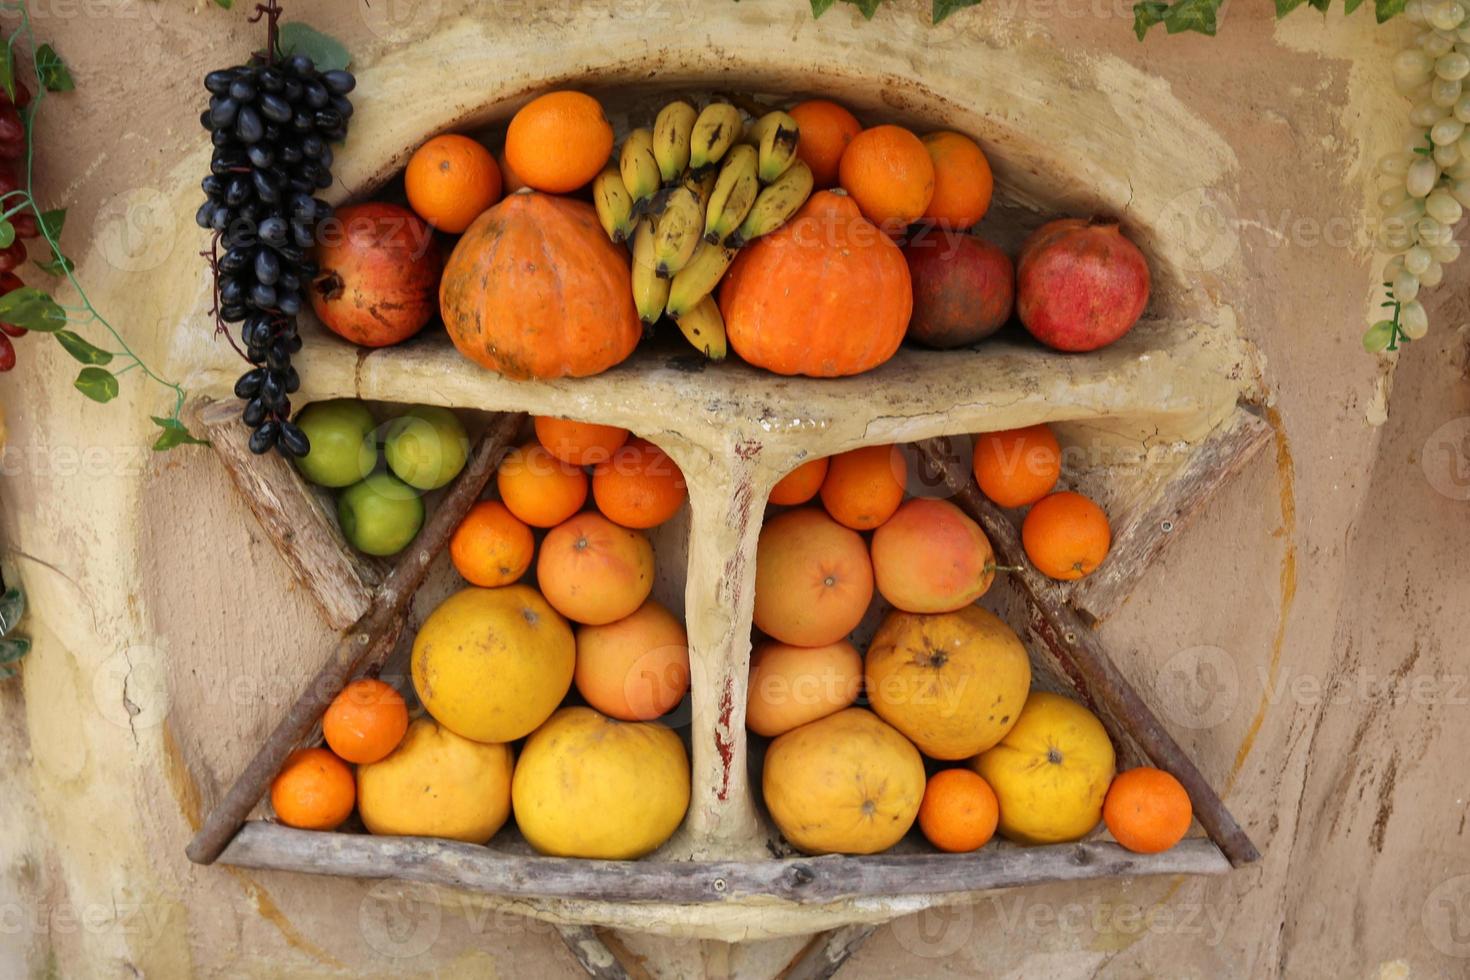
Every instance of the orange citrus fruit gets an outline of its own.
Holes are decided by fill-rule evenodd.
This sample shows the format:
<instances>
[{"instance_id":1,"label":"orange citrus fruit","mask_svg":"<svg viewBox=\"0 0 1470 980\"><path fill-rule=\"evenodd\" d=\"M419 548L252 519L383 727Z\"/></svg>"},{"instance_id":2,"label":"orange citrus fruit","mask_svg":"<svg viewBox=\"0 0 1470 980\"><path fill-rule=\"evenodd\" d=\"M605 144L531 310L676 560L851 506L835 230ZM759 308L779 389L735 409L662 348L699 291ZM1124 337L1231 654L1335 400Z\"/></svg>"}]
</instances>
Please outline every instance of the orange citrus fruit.
<instances>
[{"instance_id":1,"label":"orange citrus fruit","mask_svg":"<svg viewBox=\"0 0 1470 980\"><path fill-rule=\"evenodd\" d=\"M813 175L816 189L831 188L837 184L841 158L850 143L862 130L861 124L847 109L833 102L819 99L803 102L791 108L788 113L799 123L798 157L808 165Z\"/></svg>"},{"instance_id":2,"label":"orange citrus fruit","mask_svg":"<svg viewBox=\"0 0 1470 980\"><path fill-rule=\"evenodd\" d=\"M833 518L847 527L861 531L876 528L892 517L903 500L907 475L906 461L895 445L864 447L830 457L828 470L820 489L822 503Z\"/></svg>"},{"instance_id":3,"label":"orange citrus fruit","mask_svg":"<svg viewBox=\"0 0 1470 980\"><path fill-rule=\"evenodd\" d=\"M499 587L512 584L519 580L529 568L534 554L535 543L532 530L499 501L480 501L472 507L452 534L449 545L451 560L459 574L473 585L484 587Z\"/></svg>"},{"instance_id":4,"label":"orange citrus fruit","mask_svg":"<svg viewBox=\"0 0 1470 980\"><path fill-rule=\"evenodd\" d=\"M293 752L271 784L270 796L273 809L281 822L288 826L306 830L333 831L345 821L353 809L356 794L355 781L352 771L344 761L325 748L303 748Z\"/></svg>"},{"instance_id":5,"label":"orange citrus fruit","mask_svg":"<svg viewBox=\"0 0 1470 980\"><path fill-rule=\"evenodd\" d=\"M1139 767L1116 775L1104 800L1103 817L1108 830L1122 846L1134 852L1152 854L1170 849L1181 840L1188 831L1192 818L1192 807L1187 792L1173 775L1153 767Z\"/></svg>"},{"instance_id":6,"label":"orange citrus fruit","mask_svg":"<svg viewBox=\"0 0 1470 980\"><path fill-rule=\"evenodd\" d=\"M980 488L991 501L1003 508L1013 508L1033 504L1052 491L1060 475L1061 461L1059 442L1046 424L1038 424L1028 427L980 434L975 440L972 464L974 474Z\"/></svg>"},{"instance_id":7,"label":"orange citrus fruit","mask_svg":"<svg viewBox=\"0 0 1470 980\"><path fill-rule=\"evenodd\" d=\"M677 513L687 497L687 488L680 468L659 447L634 436L613 453L610 459L596 466L592 477L592 491L598 509L609 519L625 527L639 529L654 527L667 521Z\"/></svg>"},{"instance_id":8,"label":"orange citrus fruit","mask_svg":"<svg viewBox=\"0 0 1470 980\"><path fill-rule=\"evenodd\" d=\"M407 730L409 718L403 697L390 685L374 678L362 678L347 685L336 697L325 713L322 723L325 741L335 754L345 761L358 764L371 764L386 758L399 744Z\"/></svg>"},{"instance_id":9,"label":"orange citrus fruit","mask_svg":"<svg viewBox=\"0 0 1470 980\"><path fill-rule=\"evenodd\" d=\"M918 824L925 837L939 850L952 853L971 852L984 846L993 836L998 824L999 810L996 795L988 783L976 773L967 769L946 769L936 773L928 780L918 815Z\"/></svg>"},{"instance_id":10,"label":"orange citrus fruit","mask_svg":"<svg viewBox=\"0 0 1470 980\"><path fill-rule=\"evenodd\" d=\"M863 131L852 140L841 159L839 170L840 183L868 219L890 234L897 234L925 214L935 191L935 174L933 162L922 141L909 130L893 125L881 125Z\"/></svg>"},{"instance_id":11,"label":"orange citrus fruit","mask_svg":"<svg viewBox=\"0 0 1470 980\"><path fill-rule=\"evenodd\" d=\"M495 157L502 177L503 189L503 194L507 196L529 187L510 167L503 147Z\"/></svg>"},{"instance_id":12,"label":"orange citrus fruit","mask_svg":"<svg viewBox=\"0 0 1470 980\"><path fill-rule=\"evenodd\" d=\"M497 487L501 500L514 516L534 527L550 528L560 524L578 512L586 501L588 488L586 475L582 470L554 457L541 445L533 443L510 451L501 463L497 473Z\"/></svg>"},{"instance_id":13,"label":"orange citrus fruit","mask_svg":"<svg viewBox=\"0 0 1470 980\"><path fill-rule=\"evenodd\" d=\"M968 229L979 221L989 208L993 192L993 176L987 158L976 142L961 134L947 131L928 134L921 140L933 163L935 178L933 195L923 217L941 226L956 229Z\"/></svg>"},{"instance_id":14,"label":"orange citrus fruit","mask_svg":"<svg viewBox=\"0 0 1470 980\"><path fill-rule=\"evenodd\" d=\"M507 129L505 152L510 167L528 186L547 193L565 194L580 188L599 174L611 156L614 138L613 131L599 102L586 94L573 91L555 91L538 97L519 110L512 119Z\"/></svg>"},{"instance_id":15,"label":"orange citrus fruit","mask_svg":"<svg viewBox=\"0 0 1470 980\"><path fill-rule=\"evenodd\" d=\"M782 478L772 489L769 499L770 504L786 506L799 505L810 500L818 493L829 469L829 460L824 456L802 464Z\"/></svg>"},{"instance_id":16,"label":"orange citrus fruit","mask_svg":"<svg viewBox=\"0 0 1470 980\"><path fill-rule=\"evenodd\" d=\"M435 137L423 144L412 156L405 171L405 187L409 202L415 212L437 230L456 234L462 232L486 209L500 199L502 187L500 170L491 153L477 141L461 135L449 134Z\"/></svg>"},{"instance_id":17,"label":"orange citrus fruit","mask_svg":"<svg viewBox=\"0 0 1470 980\"><path fill-rule=\"evenodd\" d=\"M534 422L537 439L553 456L573 465L594 465L610 459L613 452L628 440L628 430L619 427L574 421L547 416L536 416Z\"/></svg>"},{"instance_id":18,"label":"orange citrus fruit","mask_svg":"<svg viewBox=\"0 0 1470 980\"><path fill-rule=\"evenodd\" d=\"M1068 490L1050 494L1031 507L1022 524L1022 539L1024 550L1034 566L1044 574L1059 581L1080 579L1094 571L1107 555L1112 539L1107 518L1103 510L1086 497Z\"/></svg>"}]
</instances>

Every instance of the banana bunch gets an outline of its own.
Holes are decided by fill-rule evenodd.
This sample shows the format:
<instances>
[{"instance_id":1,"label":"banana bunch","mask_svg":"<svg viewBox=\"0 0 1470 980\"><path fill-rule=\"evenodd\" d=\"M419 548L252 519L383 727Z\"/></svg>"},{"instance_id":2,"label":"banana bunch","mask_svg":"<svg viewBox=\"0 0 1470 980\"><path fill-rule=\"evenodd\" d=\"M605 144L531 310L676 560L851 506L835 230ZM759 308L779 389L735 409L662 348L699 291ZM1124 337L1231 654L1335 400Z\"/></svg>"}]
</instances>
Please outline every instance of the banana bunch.
<instances>
[{"instance_id":1,"label":"banana bunch","mask_svg":"<svg viewBox=\"0 0 1470 980\"><path fill-rule=\"evenodd\" d=\"M631 130L616 157L592 185L594 202L601 225L614 242L628 242L632 255L631 287L638 314L649 326L668 314L693 346L715 361L728 352L723 321L713 294L740 247L783 226L800 208L813 191L813 175L798 157L799 126L787 112L773 109L747 125L738 107L717 101L698 111L689 101L676 100L661 108L652 127Z\"/></svg>"}]
</instances>

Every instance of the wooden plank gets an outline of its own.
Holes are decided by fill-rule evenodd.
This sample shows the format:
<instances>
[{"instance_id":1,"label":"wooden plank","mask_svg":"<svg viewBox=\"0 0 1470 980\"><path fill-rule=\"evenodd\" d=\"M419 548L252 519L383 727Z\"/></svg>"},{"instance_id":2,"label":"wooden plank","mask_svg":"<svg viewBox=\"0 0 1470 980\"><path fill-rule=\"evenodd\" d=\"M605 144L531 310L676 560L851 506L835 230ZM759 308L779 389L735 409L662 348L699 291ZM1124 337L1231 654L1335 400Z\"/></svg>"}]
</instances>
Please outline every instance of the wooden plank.
<instances>
[{"instance_id":1,"label":"wooden plank","mask_svg":"<svg viewBox=\"0 0 1470 980\"><path fill-rule=\"evenodd\" d=\"M616 956L591 926L558 925L557 930L568 949L589 976L603 980L629 980L629 975Z\"/></svg>"},{"instance_id":2,"label":"wooden plank","mask_svg":"<svg viewBox=\"0 0 1470 980\"><path fill-rule=\"evenodd\" d=\"M918 457L951 492L951 499L982 526L991 542L998 563L1019 568L1008 576L1031 608L1029 627L1044 646L1044 654L1074 686L1078 696L1097 712L1113 736L1131 738L1154 765L1173 774L1189 793L1198 822L1236 867L1259 859L1259 852L1213 788L1106 653L1093 631L1070 606L1059 600L1054 584L1035 570L1025 558L1019 530L1002 511L982 495L969 473L953 463L941 440L929 440L915 445Z\"/></svg>"},{"instance_id":3,"label":"wooden plank","mask_svg":"<svg viewBox=\"0 0 1470 980\"><path fill-rule=\"evenodd\" d=\"M1120 607L1150 565L1222 485L1226 483L1271 441L1271 428L1263 419L1243 408L1192 450L1178 471L1160 486L1153 498L1132 509L1114 531L1114 543L1106 561L1094 573L1078 583L1071 593L1071 604L1093 626Z\"/></svg>"},{"instance_id":4,"label":"wooden plank","mask_svg":"<svg viewBox=\"0 0 1470 980\"><path fill-rule=\"evenodd\" d=\"M829 980L845 965L847 961L877 929L875 925L857 924L832 930L818 935L814 939L790 966L780 974L780 980Z\"/></svg>"},{"instance_id":5,"label":"wooden plank","mask_svg":"<svg viewBox=\"0 0 1470 980\"><path fill-rule=\"evenodd\" d=\"M251 821L241 828L221 857L224 863L244 867L378 879L399 878L512 897L628 902L716 904L766 896L798 904L820 904L853 897L886 897L949 894L1061 881L1134 876L1226 873L1231 866L1217 846L1206 838L1191 838L1156 856L1135 854L1114 843L1101 841L1027 848L990 847L969 855L931 854L851 856L833 855L797 859L711 862L589 860L505 854L485 847L438 839L304 831L265 821Z\"/></svg>"},{"instance_id":6,"label":"wooden plank","mask_svg":"<svg viewBox=\"0 0 1470 980\"><path fill-rule=\"evenodd\" d=\"M201 400L194 403L195 416L217 455L267 537L273 542L297 581L307 589L334 630L344 630L363 616L371 605L373 592L382 577L383 564L356 556L346 548L334 517L327 510L323 502L286 459L276 452L258 456L248 450L249 429L240 422L238 402Z\"/></svg>"},{"instance_id":7,"label":"wooden plank","mask_svg":"<svg viewBox=\"0 0 1470 980\"><path fill-rule=\"evenodd\" d=\"M299 745L349 679L358 672L380 664L389 655L402 627L406 609L433 561L446 546L453 531L473 505L514 440L525 417L521 413L503 413L490 420L463 469L410 546L402 554L378 590L369 609L340 640L334 650L211 813L185 850L191 862L211 864L221 853L265 791L291 751Z\"/></svg>"}]
</instances>

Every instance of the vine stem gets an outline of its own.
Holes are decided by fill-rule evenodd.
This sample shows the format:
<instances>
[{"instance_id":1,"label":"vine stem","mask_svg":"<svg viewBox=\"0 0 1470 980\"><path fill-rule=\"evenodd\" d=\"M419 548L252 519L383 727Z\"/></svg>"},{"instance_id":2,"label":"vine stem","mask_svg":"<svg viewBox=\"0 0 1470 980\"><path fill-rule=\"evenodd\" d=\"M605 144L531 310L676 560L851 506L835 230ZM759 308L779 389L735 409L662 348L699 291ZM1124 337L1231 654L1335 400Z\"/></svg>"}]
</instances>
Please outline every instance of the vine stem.
<instances>
[{"instance_id":1,"label":"vine stem","mask_svg":"<svg viewBox=\"0 0 1470 980\"><path fill-rule=\"evenodd\" d=\"M38 228L50 248L53 258L76 293L88 318L79 322L78 327L95 321L106 330L120 349L119 353L133 362L125 371L136 367L150 380L174 393L174 406L168 419L179 422L187 394L180 384L163 378L138 356L116 328L95 306L65 259L55 233L42 218L33 194L34 166L34 121L47 91L39 66L35 60L36 45L27 0L0 4L0 9L20 14L21 24L6 40L8 61L13 65L16 40L23 35L31 52L35 86L30 103L21 114L26 138L25 189L5 195L6 200L16 194L22 195L22 203L7 213L5 217L27 207L36 215Z\"/></svg>"}]
</instances>

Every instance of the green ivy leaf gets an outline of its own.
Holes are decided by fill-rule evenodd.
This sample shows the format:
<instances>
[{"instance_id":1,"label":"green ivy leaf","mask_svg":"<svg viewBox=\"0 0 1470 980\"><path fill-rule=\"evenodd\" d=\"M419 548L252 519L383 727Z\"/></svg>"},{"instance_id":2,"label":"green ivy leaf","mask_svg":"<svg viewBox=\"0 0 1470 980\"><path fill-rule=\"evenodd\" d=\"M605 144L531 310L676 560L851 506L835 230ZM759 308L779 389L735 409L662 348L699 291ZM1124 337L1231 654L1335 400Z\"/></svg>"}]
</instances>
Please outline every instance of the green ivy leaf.
<instances>
[{"instance_id":1,"label":"green ivy leaf","mask_svg":"<svg viewBox=\"0 0 1470 980\"><path fill-rule=\"evenodd\" d=\"M53 333L63 328L67 321L65 311L48 295L36 287L22 287L0 296L0 321L39 332Z\"/></svg>"},{"instance_id":2,"label":"green ivy leaf","mask_svg":"<svg viewBox=\"0 0 1470 980\"><path fill-rule=\"evenodd\" d=\"M154 451L167 451L179 445L209 445L209 440L197 438L191 434L180 419L168 417L150 417L162 430L153 446Z\"/></svg>"},{"instance_id":3,"label":"green ivy leaf","mask_svg":"<svg viewBox=\"0 0 1470 980\"><path fill-rule=\"evenodd\" d=\"M1276 16L1279 19L1284 17L1301 5L1304 0L1275 0Z\"/></svg>"},{"instance_id":4,"label":"green ivy leaf","mask_svg":"<svg viewBox=\"0 0 1470 980\"><path fill-rule=\"evenodd\" d=\"M1393 338L1394 332L1394 323L1390 320L1380 320L1368 328L1362 339L1363 347L1367 353L1377 353L1385 350Z\"/></svg>"},{"instance_id":5,"label":"green ivy leaf","mask_svg":"<svg viewBox=\"0 0 1470 980\"><path fill-rule=\"evenodd\" d=\"M59 240L66 218L66 209L55 209L39 213L39 221L42 226L42 233L49 236L52 240Z\"/></svg>"},{"instance_id":6,"label":"green ivy leaf","mask_svg":"<svg viewBox=\"0 0 1470 980\"><path fill-rule=\"evenodd\" d=\"M882 0L843 0L856 6L867 20L871 20L876 13Z\"/></svg>"},{"instance_id":7,"label":"green ivy leaf","mask_svg":"<svg viewBox=\"0 0 1470 980\"><path fill-rule=\"evenodd\" d=\"M836 0L811 0L811 6L814 19L819 18L829 9L833 6Z\"/></svg>"},{"instance_id":8,"label":"green ivy leaf","mask_svg":"<svg viewBox=\"0 0 1470 980\"><path fill-rule=\"evenodd\" d=\"M1375 0L1375 14L1378 23L1383 23L1390 19L1403 13L1406 7L1407 0Z\"/></svg>"},{"instance_id":9,"label":"green ivy leaf","mask_svg":"<svg viewBox=\"0 0 1470 980\"><path fill-rule=\"evenodd\" d=\"M1217 9L1223 0L1175 0L1164 15L1163 22L1168 33L1173 34L1185 31L1193 31L1210 36L1215 36L1217 25Z\"/></svg>"},{"instance_id":10,"label":"green ivy leaf","mask_svg":"<svg viewBox=\"0 0 1470 980\"><path fill-rule=\"evenodd\" d=\"M0 220L0 248L5 248L10 246L14 242L16 235L13 224L8 220Z\"/></svg>"},{"instance_id":11,"label":"green ivy leaf","mask_svg":"<svg viewBox=\"0 0 1470 980\"><path fill-rule=\"evenodd\" d=\"M227 10L232 8L233 0L214 0L217 6Z\"/></svg>"},{"instance_id":12,"label":"green ivy leaf","mask_svg":"<svg viewBox=\"0 0 1470 980\"><path fill-rule=\"evenodd\" d=\"M932 0L932 21L935 25L940 23L951 14L958 10L978 5L983 0Z\"/></svg>"},{"instance_id":13,"label":"green ivy leaf","mask_svg":"<svg viewBox=\"0 0 1470 980\"><path fill-rule=\"evenodd\" d=\"M0 636L6 636L14 629L24 615L26 606L24 593L16 587L10 587L0 597Z\"/></svg>"},{"instance_id":14,"label":"green ivy leaf","mask_svg":"<svg viewBox=\"0 0 1470 980\"><path fill-rule=\"evenodd\" d=\"M348 67L351 59L347 49L339 41L300 22L292 22L281 25L278 37L278 49L283 58L299 53L309 56L318 70L324 72Z\"/></svg>"},{"instance_id":15,"label":"green ivy leaf","mask_svg":"<svg viewBox=\"0 0 1470 980\"><path fill-rule=\"evenodd\" d=\"M1345 0L1344 9L1344 14L1352 14L1361 4L1364 0Z\"/></svg>"},{"instance_id":16,"label":"green ivy leaf","mask_svg":"<svg viewBox=\"0 0 1470 980\"><path fill-rule=\"evenodd\" d=\"M75 263L64 255L50 261L42 263L36 263L36 267L47 274L55 276L75 270Z\"/></svg>"},{"instance_id":17,"label":"green ivy leaf","mask_svg":"<svg viewBox=\"0 0 1470 980\"><path fill-rule=\"evenodd\" d=\"M43 44L35 52L35 66L38 77L42 85L47 91L58 92L72 91L75 87L74 81L66 65L50 44Z\"/></svg>"},{"instance_id":18,"label":"green ivy leaf","mask_svg":"<svg viewBox=\"0 0 1470 980\"><path fill-rule=\"evenodd\" d=\"M31 647L31 641L27 638L19 637L0 640L0 665L14 663L24 657L29 651ZM0 667L0 678L7 678L15 675L16 671L8 667Z\"/></svg>"},{"instance_id":19,"label":"green ivy leaf","mask_svg":"<svg viewBox=\"0 0 1470 980\"><path fill-rule=\"evenodd\" d=\"M1163 22L1164 16L1168 9L1168 4L1162 0L1141 0L1133 6L1134 18L1134 30L1139 41L1143 40L1151 27Z\"/></svg>"},{"instance_id":20,"label":"green ivy leaf","mask_svg":"<svg viewBox=\"0 0 1470 980\"><path fill-rule=\"evenodd\" d=\"M114 355L110 352L97 347L77 334L67 330L61 330L54 334L55 338L72 357L83 364L94 365L106 365L112 360Z\"/></svg>"},{"instance_id":21,"label":"green ivy leaf","mask_svg":"<svg viewBox=\"0 0 1470 980\"><path fill-rule=\"evenodd\" d=\"M1319 10L1325 14L1328 10L1330 6L1331 0L1307 0L1308 4L1315 9Z\"/></svg>"},{"instance_id":22,"label":"green ivy leaf","mask_svg":"<svg viewBox=\"0 0 1470 980\"><path fill-rule=\"evenodd\" d=\"M87 397L99 403L105 403L115 398L119 392L118 380L111 372L99 367L84 367L74 382L74 386Z\"/></svg>"}]
</instances>

